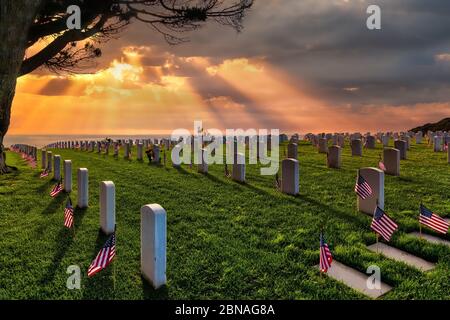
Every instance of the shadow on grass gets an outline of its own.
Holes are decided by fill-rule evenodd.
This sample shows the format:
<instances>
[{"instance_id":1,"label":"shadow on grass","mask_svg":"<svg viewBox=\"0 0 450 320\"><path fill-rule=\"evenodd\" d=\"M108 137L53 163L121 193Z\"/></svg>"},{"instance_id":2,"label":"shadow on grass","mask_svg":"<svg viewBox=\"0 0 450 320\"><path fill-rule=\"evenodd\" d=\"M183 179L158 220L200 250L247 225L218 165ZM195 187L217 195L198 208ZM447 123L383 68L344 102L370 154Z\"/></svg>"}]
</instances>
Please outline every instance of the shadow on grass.
<instances>
[{"instance_id":1,"label":"shadow on grass","mask_svg":"<svg viewBox=\"0 0 450 320\"><path fill-rule=\"evenodd\" d=\"M38 188L36 189L36 193L41 194L45 192L45 191L49 191L49 187L54 184L56 184L57 183L49 178L42 178L45 179L43 184Z\"/></svg>"},{"instance_id":2,"label":"shadow on grass","mask_svg":"<svg viewBox=\"0 0 450 320\"><path fill-rule=\"evenodd\" d=\"M160 162L156 163L154 162L150 162L149 161L148 166L150 166L158 168L162 168L165 166Z\"/></svg>"},{"instance_id":3,"label":"shadow on grass","mask_svg":"<svg viewBox=\"0 0 450 320\"><path fill-rule=\"evenodd\" d=\"M220 179L213 175L209 173L202 173L201 175L205 177L213 182L217 183L218 184L225 184L225 181L221 179Z\"/></svg>"},{"instance_id":4,"label":"shadow on grass","mask_svg":"<svg viewBox=\"0 0 450 320\"><path fill-rule=\"evenodd\" d=\"M179 173L184 175L188 175L191 173L187 171L187 170L180 166L177 167L174 167L175 170Z\"/></svg>"},{"instance_id":5,"label":"shadow on grass","mask_svg":"<svg viewBox=\"0 0 450 320\"><path fill-rule=\"evenodd\" d=\"M52 258L52 262L43 278L41 279L41 283L44 285L52 281L54 277L56 272L60 269L60 265L63 258L67 250L73 242L76 231L81 226L81 222L87 210L85 209L74 208L74 229L70 230L63 226L56 237L57 244L58 246L56 252ZM61 220L61 224L63 224L63 217Z\"/></svg>"},{"instance_id":6,"label":"shadow on grass","mask_svg":"<svg viewBox=\"0 0 450 320\"><path fill-rule=\"evenodd\" d=\"M63 205L66 198L66 194L63 192L62 191L59 195L54 198L52 198L52 200L48 205L41 213L42 214L50 214L55 213L59 208L62 213L63 211ZM51 196L47 194L46 196L50 197Z\"/></svg>"},{"instance_id":7,"label":"shadow on grass","mask_svg":"<svg viewBox=\"0 0 450 320\"><path fill-rule=\"evenodd\" d=\"M141 275L143 294L144 292L144 299L159 300L163 300L168 299L168 289L166 285L158 289L154 289L152 285L143 277Z\"/></svg>"},{"instance_id":8,"label":"shadow on grass","mask_svg":"<svg viewBox=\"0 0 450 320\"><path fill-rule=\"evenodd\" d=\"M280 191L280 196L283 196L283 198L279 200L284 202L286 201L296 205L302 205L301 201L304 201L317 208L317 213L324 212L329 212L333 213L333 218L338 218L346 222L350 221L355 224L363 228L367 228L367 216L362 213L360 216L347 213L343 211L338 210L332 207L320 202L305 195L300 194L295 196L285 196ZM274 195L264 190L249 184L239 184L242 186L252 190L256 193L265 197L274 197Z\"/></svg>"},{"instance_id":9,"label":"shadow on grass","mask_svg":"<svg viewBox=\"0 0 450 320\"><path fill-rule=\"evenodd\" d=\"M53 281L54 278L57 271L62 269L60 267L62 259L63 259L68 248L70 247L74 240L72 230L67 229L66 227L62 226L56 237L57 245L57 249L52 259L52 261L45 274L41 279L40 282L43 286Z\"/></svg>"},{"instance_id":10,"label":"shadow on grass","mask_svg":"<svg viewBox=\"0 0 450 320\"><path fill-rule=\"evenodd\" d=\"M196 173L193 168L191 171L191 169L187 170L184 168L180 166L181 167L177 167L173 168L176 169L179 173L184 175L188 175L193 178L198 179L202 178L201 177L200 175L196 174Z\"/></svg>"}]
</instances>

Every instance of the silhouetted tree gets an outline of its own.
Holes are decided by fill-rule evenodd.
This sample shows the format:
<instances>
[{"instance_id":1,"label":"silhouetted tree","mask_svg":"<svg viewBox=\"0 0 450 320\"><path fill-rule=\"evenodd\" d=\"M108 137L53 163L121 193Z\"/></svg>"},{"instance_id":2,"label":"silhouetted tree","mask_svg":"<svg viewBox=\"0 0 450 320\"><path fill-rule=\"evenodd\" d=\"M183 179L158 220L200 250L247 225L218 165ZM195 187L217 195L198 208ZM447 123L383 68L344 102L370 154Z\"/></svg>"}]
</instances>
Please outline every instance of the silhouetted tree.
<instances>
[{"instance_id":1,"label":"silhouetted tree","mask_svg":"<svg viewBox=\"0 0 450 320\"><path fill-rule=\"evenodd\" d=\"M58 73L78 73L92 66L90 62L101 55L100 43L118 37L120 32L129 24L138 21L145 23L156 32L161 33L170 44L176 44L186 41L185 33L200 28L206 21L211 20L223 25L230 26L238 31L242 31L242 21L245 14L252 5L254 0L0 0L0 174L8 171L4 150L3 141L10 125L11 107L15 92L17 78L42 67ZM72 5L77 5L81 10L81 29L68 29L67 20L70 15L66 9ZM45 45L32 55L26 56L27 49L36 44Z\"/></svg>"}]
</instances>

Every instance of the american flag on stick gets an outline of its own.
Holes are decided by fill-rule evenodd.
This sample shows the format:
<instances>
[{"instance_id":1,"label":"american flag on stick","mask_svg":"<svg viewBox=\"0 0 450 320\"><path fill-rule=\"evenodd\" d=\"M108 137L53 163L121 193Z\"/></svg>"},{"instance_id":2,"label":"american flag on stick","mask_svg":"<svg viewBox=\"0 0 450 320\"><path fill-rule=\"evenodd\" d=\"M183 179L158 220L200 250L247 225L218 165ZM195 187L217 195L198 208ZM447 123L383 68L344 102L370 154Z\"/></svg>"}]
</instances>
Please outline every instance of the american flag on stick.
<instances>
[{"instance_id":1,"label":"american flag on stick","mask_svg":"<svg viewBox=\"0 0 450 320\"><path fill-rule=\"evenodd\" d=\"M371 225L371 229L383 237L386 241L390 241L392 234L398 229L398 225L380 208L377 206L375 210L373 219Z\"/></svg>"},{"instance_id":2,"label":"american flag on stick","mask_svg":"<svg viewBox=\"0 0 450 320\"><path fill-rule=\"evenodd\" d=\"M61 179L53 188L50 193L51 198L52 197L56 197L63 189L63 188L62 184Z\"/></svg>"},{"instance_id":3,"label":"american flag on stick","mask_svg":"<svg viewBox=\"0 0 450 320\"><path fill-rule=\"evenodd\" d=\"M442 218L421 204L420 206L420 210L419 221L421 224L425 225L438 232L443 234L447 234L450 224Z\"/></svg>"},{"instance_id":4,"label":"american flag on stick","mask_svg":"<svg viewBox=\"0 0 450 320\"><path fill-rule=\"evenodd\" d=\"M92 262L88 269L88 276L91 277L100 271L108 266L115 256L115 233L113 233L106 242L99 252L96 257Z\"/></svg>"},{"instance_id":5,"label":"american flag on stick","mask_svg":"<svg viewBox=\"0 0 450 320\"><path fill-rule=\"evenodd\" d=\"M40 178L43 178L48 176L49 175L49 171L46 169L40 174Z\"/></svg>"},{"instance_id":6,"label":"american flag on stick","mask_svg":"<svg viewBox=\"0 0 450 320\"><path fill-rule=\"evenodd\" d=\"M64 211L64 226L70 229L73 226L74 222L74 211L70 197L67 200L66 205Z\"/></svg>"},{"instance_id":7,"label":"american flag on stick","mask_svg":"<svg viewBox=\"0 0 450 320\"><path fill-rule=\"evenodd\" d=\"M358 178L355 187L355 191L362 200L366 199L370 196L372 195L372 189L365 179L358 173Z\"/></svg>"},{"instance_id":8,"label":"american flag on stick","mask_svg":"<svg viewBox=\"0 0 450 320\"><path fill-rule=\"evenodd\" d=\"M323 234L322 232L320 235L320 271L326 273L331 266L332 260L332 255L327 244L324 239Z\"/></svg>"}]
</instances>

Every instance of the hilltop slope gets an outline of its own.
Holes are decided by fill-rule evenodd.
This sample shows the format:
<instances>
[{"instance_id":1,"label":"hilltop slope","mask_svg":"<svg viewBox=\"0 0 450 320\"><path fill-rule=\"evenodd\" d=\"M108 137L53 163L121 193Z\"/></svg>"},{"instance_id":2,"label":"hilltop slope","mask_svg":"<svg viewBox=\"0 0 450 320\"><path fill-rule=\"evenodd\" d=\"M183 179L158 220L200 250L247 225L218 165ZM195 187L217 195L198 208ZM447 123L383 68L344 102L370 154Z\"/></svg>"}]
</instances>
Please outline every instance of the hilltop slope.
<instances>
[{"instance_id":1,"label":"hilltop slope","mask_svg":"<svg viewBox=\"0 0 450 320\"><path fill-rule=\"evenodd\" d=\"M435 123L428 123L418 127L411 129L411 131L416 132L421 131L425 134L428 130L435 131L450 131L450 118L445 118Z\"/></svg>"}]
</instances>

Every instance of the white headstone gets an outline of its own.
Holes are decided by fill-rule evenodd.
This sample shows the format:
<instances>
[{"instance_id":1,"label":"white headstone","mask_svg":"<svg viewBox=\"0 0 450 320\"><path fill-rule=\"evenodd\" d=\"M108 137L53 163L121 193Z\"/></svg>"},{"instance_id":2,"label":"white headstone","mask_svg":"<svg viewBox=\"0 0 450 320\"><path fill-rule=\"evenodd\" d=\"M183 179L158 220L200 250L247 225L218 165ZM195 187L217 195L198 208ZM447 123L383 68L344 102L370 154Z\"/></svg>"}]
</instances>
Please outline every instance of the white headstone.
<instances>
[{"instance_id":1,"label":"white headstone","mask_svg":"<svg viewBox=\"0 0 450 320\"><path fill-rule=\"evenodd\" d=\"M389 146L390 136L385 134L386 135L383 135L381 139L382 141L382 143L384 147L388 147Z\"/></svg>"},{"instance_id":2,"label":"white headstone","mask_svg":"<svg viewBox=\"0 0 450 320\"><path fill-rule=\"evenodd\" d=\"M72 191L72 164L71 160L64 160L64 191L68 193Z\"/></svg>"},{"instance_id":3,"label":"white headstone","mask_svg":"<svg viewBox=\"0 0 450 320\"><path fill-rule=\"evenodd\" d=\"M282 172L281 191L286 194L297 195L299 192L299 164L298 160L289 158L282 161Z\"/></svg>"},{"instance_id":4,"label":"white headstone","mask_svg":"<svg viewBox=\"0 0 450 320\"><path fill-rule=\"evenodd\" d=\"M104 181L100 183L100 224L102 231L106 234L112 234L115 230L115 184L111 181Z\"/></svg>"},{"instance_id":5,"label":"white headstone","mask_svg":"<svg viewBox=\"0 0 450 320\"><path fill-rule=\"evenodd\" d=\"M360 139L356 139L351 141L351 146L352 156L362 156L363 153L362 148L362 142Z\"/></svg>"},{"instance_id":6,"label":"white headstone","mask_svg":"<svg viewBox=\"0 0 450 320\"><path fill-rule=\"evenodd\" d=\"M366 146L369 149L374 149L376 145L376 140L374 136L370 135L368 137L367 135Z\"/></svg>"},{"instance_id":7,"label":"white headstone","mask_svg":"<svg viewBox=\"0 0 450 320\"><path fill-rule=\"evenodd\" d=\"M153 148L153 162L155 163L159 163L160 161L160 149L158 145L154 145Z\"/></svg>"},{"instance_id":8,"label":"white headstone","mask_svg":"<svg viewBox=\"0 0 450 320\"><path fill-rule=\"evenodd\" d=\"M421 144L422 142L423 136L422 131L420 131L416 133L416 144Z\"/></svg>"},{"instance_id":9,"label":"white headstone","mask_svg":"<svg viewBox=\"0 0 450 320\"><path fill-rule=\"evenodd\" d=\"M205 160L205 158L207 155L206 150L204 149L202 149L200 153L201 160L200 158L199 161L200 162L197 167L197 171L200 173L208 173L208 164ZM235 162L237 162L236 159Z\"/></svg>"},{"instance_id":10,"label":"white headstone","mask_svg":"<svg viewBox=\"0 0 450 320\"><path fill-rule=\"evenodd\" d=\"M50 173L53 170L52 165L52 153L51 151L47 151L47 156L46 154L47 160L47 168Z\"/></svg>"},{"instance_id":11,"label":"white headstone","mask_svg":"<svg viewBox=\"0 0 450 320\"><path fill-rule=\"evenodd\" d=\"M298 155L298 147L297 143L289 143L287 147L288 151L287 154L287 158L296 159L297 159Z\"/></svg>"},{"instance_id":12,"label":"white headstone","mask_svg":"<svg viewBox=\"0 0 450 320\"><path fill-rule=\"evenodd\" d=\"M433 140L434 144L434 152L441 152L442 150L442 137L438 136L434 136Z\"/></svg>"},{"instance_id":13,"label":"white headstone","mask_svg":"<svg viewBox=\"0 0 450 320\"><path fill-rule=\"evenodd\" d=\"M329 168L337 168L337 169L341 168L342 150L342 148L336 145L330 147L329 150L327 157L327 164Z\"/></svg>"},{"instance_id":14,"label":"white headstone","mask_svg":"<svg viewBox=\"0 0 450 320\"><path fill-rule=\"evenodd\" d=\"M53 179L59 181L61 178L61 159L60 155L56 155L55 154L53 163L54 165L54 174Z\"/></svg>"},{"instance_id":15,"label":"white headstone","mask_svg":"<svg viewBox=\"0 0 450 320\"><path fill-rule=\"evenodd\" d=\"M78 195L78 199L77 206L80 208L87 208L88 206L89 185L88 178L88 169L84 168L79 168L77 174Z\"/></svg>"},{"instance_id":16,"label":"white headstone","mask_svg":"<svg viewBox=\"0 0 450 320\"><path fill-rule=\"evenodd\" d=\"M166 284L166 253L167 239L166 235L167 221L166 211L158 204L149 204L151 205L146 205L141 208L141 270L143 277L147 279L153 286L156 289Z\"/></svg>"},{"instance_id":17,"label":"white headstone","mask_svg":"<svg viewBox=\"0 0 450 320\"><path fill-rule=\"evenodd\" d=\"M359 170L359 174L365 179L370 186L372 190L372 194L368 198L364 199L360 198L357 194L357 205L359 211L371 215L373 215L375 209L377 205L382 209L384 209L384 181L385 179L383 171L377 168L363 168Z\"/></svg>"},{"instance_id":18,"label":"white headstone","mask_svg":"<svg viewBox=\"0 0 450 320\"><path fill-rule=\"evenodd\" d=\"M407 142L402 140L398 140L394 141L394 147L400 151L400 159L402 160L406 160L407 158Z\"/></svg>"},{"instance_id":19,"label":"white headstone","mask_svg":"<svg viewBox=\"0 0 450 320\"><path fill-rule=\"evenodd\" d=\"M326 138L320 138L319 140L318 149L319 153L328 153L328 142Z\"/></svg>"},{"instance_id":20,"label":"white headstone","mask_svg":"<svg viewBox=\"0 0 450 320\"><path fill-rule=\"evenodd\" d=\"M47 166L47 151L45 150L41 150L41 166L44 170Z\"/></svg>"},{"instance_id":21,"label":"white headstone","mask_svg":"<svg viewBox=\"0 0 450 320\"><path fill-rule=\"evenodd\" d=\"M398 176L400 175L400 152L398 149L392 148L385 148L383 152L383 161L386 168L386 169L385 173L389 175Z\"/></svg>"},{"instance_id":22,"label":"white headstone","mask_svg":"<svg viewBox=\"0 0 450 320\"><path fill-rule=\"evenodd\" d=\"M241 183L245 182L245 176L246 172L245 167L245 155L241 153L237 153L237 162L233 164L232 169L232 179L235 181L241 182Z\"/></svg>"},{"instance_id":23,"label":"white headstone","mask_svg":"<svg viewBox=\"0 0 450 320\"><path fill-rule=\"evenodd\" d=\"M179 161L177 160L175 160L174 156L172 159L172 164L174 168L179 168L181 167L182 153L182 149L180 145L175 145L172 151L172 155L173 154L179 155ZM177 162L179 163L176 163Z\"/></svg>"},{"instance_id":24,"label":"white headstone","mask_svg":"<svg viewBox=\"0 0 450 320\"><path fill-rule=\"evenodd\" d=\"M137 146L137 160L143 160L143 145L142 143L138 143Z\"/></svg>"},{"instance_id":25,"label":"white headstone","mask_svg":"<svg viewBox=\"0 0 450 320\"><path fill-rule=\"evenodd\" d=\"M410 142L411 140L409 136L405 136L401 139L406 142L407 150L410 150L410 144L411 144Z\"/></svg>"}]
</instances>

